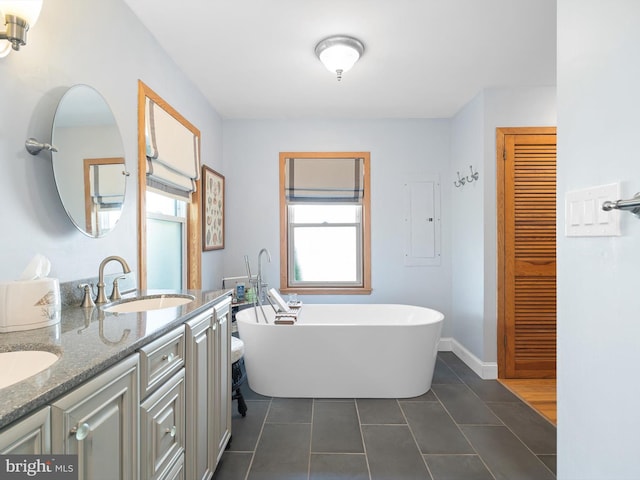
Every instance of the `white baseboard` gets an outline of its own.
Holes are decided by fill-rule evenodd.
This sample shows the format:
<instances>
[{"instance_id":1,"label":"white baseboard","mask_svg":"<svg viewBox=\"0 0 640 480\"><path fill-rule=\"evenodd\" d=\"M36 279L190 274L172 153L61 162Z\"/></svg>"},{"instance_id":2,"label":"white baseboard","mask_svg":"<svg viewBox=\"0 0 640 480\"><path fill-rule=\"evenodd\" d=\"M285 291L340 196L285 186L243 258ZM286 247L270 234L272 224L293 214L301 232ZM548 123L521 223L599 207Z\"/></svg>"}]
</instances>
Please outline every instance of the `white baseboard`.
<instances>
[{"instance_id":1,"label":"white baseboard","mask_svg":"<svg viewBox=\"0 0 640 480\"><path fill-rule=\"evenodd\" d=\"M497 362L483 362L461 344L453 338L449 337L444 338L441 338L438 347L438 351L452 351L457 356L479 376L483 379L497 379Z\"/></svg>"},{"instance_id":2,"label":"white baseboard","mask_svg":"<svg viewBox=\"0 0 640 480\"><path fill-rule=\"evenodd\" d=\"M444 337L446 338L440 338L440 340L438 346L438 351L452 351L452 346L453 338L449 337Z\"/></svg>"}]
</instances>

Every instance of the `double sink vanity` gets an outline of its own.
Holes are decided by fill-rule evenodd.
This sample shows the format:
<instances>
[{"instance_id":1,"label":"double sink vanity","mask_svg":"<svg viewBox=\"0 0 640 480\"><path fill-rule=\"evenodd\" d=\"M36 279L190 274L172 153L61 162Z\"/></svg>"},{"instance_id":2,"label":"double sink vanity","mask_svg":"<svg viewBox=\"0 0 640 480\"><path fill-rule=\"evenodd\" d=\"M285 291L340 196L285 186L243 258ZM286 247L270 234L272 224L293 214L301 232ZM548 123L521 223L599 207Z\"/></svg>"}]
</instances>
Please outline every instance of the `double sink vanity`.
<instances>
[{"instance_id":1,"label":"double sink vanity","mask_svg":"<svg viewBox=\"0 0 640 480\"><path fill-rule=\"evenodd\" d=\"M121 264L123 275L131 272L123 257L109 256L100 265L95 303L89 282L74 286L84 288L84 299L60 310L59 280L46 278L51 264L31 275L30 269L9 286L17 308L0 318L0 355L0 454L78 455L78 479L152 480L156 479L210 479L231 436L231 292L227 290L210 291L190 290L170 293L139 292L135 298L121 298L117 281L125 276L114 278L110 302L105 297L104 266L114 259ZM24 145L29 153L51 152L55 182L64 209L76 228L90 238L103 238L117 225L125 202L127 172L124 147L116 120L105 99L89 85L74 85L60 99L53 120L51 144L29 138ZM46 282L48 290L31 299L21 293L23 282ZM160 289L177 285L171 271L163 275L154 285ZM176 134L183 134L182 125L169 129L161 141L172 143ZM194 195L194 176L180 194L187 199ZM200 133L193 141L185 142L192 154ZM155 186L165 187L166 178L155 179ZM158 156L156 152L139 163ZM199 173L199 156L195 165ZM1 300L7 303L8 293Z\"/></svg>"},{"instance_id":2,"label":"double sink vanity","mask_svg":"<svg viewBox=\"0 0 640 480\"><path fill-rule=\"evenodd\" d=\"M203 292L194 290L168 295L145 295L91 308L63 307L60 324L38 329L0 334L0 376L7 378L5 368L15 375L0 390L0 454L78 454L79 478L148 479L206 479L211 477L231 435L231 366L230 362L231 316L231 292L224 290ZM33 369L27 372L18 368L28 365ZM19 374L32 376L21 379Z\"/></svg>"}]
</instances>

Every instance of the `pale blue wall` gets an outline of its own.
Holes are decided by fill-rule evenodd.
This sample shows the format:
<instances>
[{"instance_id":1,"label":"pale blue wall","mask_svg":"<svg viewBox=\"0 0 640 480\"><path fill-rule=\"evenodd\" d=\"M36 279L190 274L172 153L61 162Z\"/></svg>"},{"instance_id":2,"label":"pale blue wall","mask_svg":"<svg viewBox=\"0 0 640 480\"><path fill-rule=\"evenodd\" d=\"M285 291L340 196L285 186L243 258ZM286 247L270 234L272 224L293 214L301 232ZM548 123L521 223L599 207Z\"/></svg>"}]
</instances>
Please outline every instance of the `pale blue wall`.
<instances>
[{"instance_id":1,"label":"pale blue wall","mask_svg":"<svg viewBox=\"0 0 640 480\"><path fill-rule=\"evenodd\" d=\"M221 119L120 1L46 0L38 25L30 33L30 45L0 61L0 189L2 234L0 238L0 281L15 278L35 252L51 257L54 274L63 281L95 275L100 258L116 253L133 260L136 255L135 196L129 194L121 224L106 239L89 240L71 226L57 198L49 159L27 155L22 144L29 135L48 139L52 112L63 90L76 83L90 83L107 98L121 127L129 168L134 172L137 147L137 79L145 81L202 131L203 160L228 177L229 227L226 250L203 253L203 286L216 286L223 272L229 274L243 269L242 256L249 253L254 265L259 248L265 246L278 253L277 198L272 190L277 183L277 151L302 149L371 149L374 162L373 187L393 199L398 192L401 173L431 171L442 175L443 216L443 258L453 258L438 269L407 269L397 258L397 205L379 193L375 200L374 253L380 260L374 271L374 294L379 301L413 301L441 307L455 320L465 322L483 337L464 340L465 323L455 324L461 339L482 359L491 361L495 344L495 257L495 190L494 127L553 123L547 99L540 105L533 95L525 105L537 109L535 118L521 118L522 100L498 90L482 92L484 115L478 114L478 98L451 121L409 121L347 122L226 122L224 163ZM623 215L623 237L603 239L565 238L562 233L564 192L621 179L626 197L640 190L640 163L635 152L640 123L640 65L638 59L640 4L635 0L558 0L558 126L559 130L558 339L558 462L560 479L635 479L640 469L636 435L640 428L638 373L640 362L640 300L635 283L639 262L640 222L630 215ZM481 176L476 188L452 192L455 170L480 159L459 142L485 143L484 165L477 168ZM484 267L474 263L474 282L463 282L466 238L478 238L470 252L475 254L482 242ZM484 302L473 296L473 313L456 308L474 286L484 290ZM483 219L484 230L468 235L467 224L477 228L478 219L456 214L468 206ZM277 256L268 273L277 280ZM129 193L136 191L134 175L127 183ZM114 29L127 32L126 36L114 35Z\"/></svg>"},{"instance_id":2,"label":"pale blue wall","mask_svg":"<svg viewBox=\"0 0 640 480\"><path fill-rule=\"evenodd\" d=\"M630 198L640 190L640 157L638 146L640 131L640 64L638 57L640 42L640 3L636 0L558 0L558 7L558 319L558 478L562 480L634 480L640 478L640 410L638 406L640 395L640 295L638 291L638 272L640 264L640 220L628 213L621 214L622 237L564 237L564 199L567 191L621 181L623 198Z\"/></svg>"},{"instance_id":3,"label":"pale blue wall","mask_svg":"<svg viewBox=\"0 0 640 480\"><path fill-rule=\"evenodd\" d=\"M484 250L484 228L485 216L483 199L487 172L484 155L485 134L484 129L485 95L481 92L452 119L451 155L452 161L449 182L452 192L452 298L453 336L464 347L480 359L484 359L484 269L485 265ZM452 182L458 178L457 171L463 177L470 174L471 164L478 173L478 180L456 188Z\"/></svg>"},{"instance_id":4,"label":"pale blue wall","mask_svg":"<svg viewBox=\"0 0 640 480\"><path fill-rule=\"evenodd\" d=\"M0 60L0 171L0 220L3 230L0 240L0 281L16 279L35 253L44 253L52 262L52 275L63 281L97 276L100 260L111 254L122 255L133 267L137 253L136 197L137 179L137 83L140 78L202 131L202 158L216 170L221 164L221 120L190 81L186 78L122 1L80 0L45 1L38 23L29 33L29 44L20 51ZM51 134L51 121L59 98L69 86L80 83L89 84L98 90L109 103L119 125L125 147L127 168L132 173L127 182L127 198L122 219L114 231L103 239L90 239L76 230L66 216L56 192L49 155L31 156L24 149L24 140L32 136L49 141ZM203 286L210 287L220 276L222 252L209 252L203 255Z\"/></svg>"},{"instance_id":5,"label":"pale blue wall","mask_svg":"<svg viewBox=\"0 0 640 480\"><path fill-rule=\"evenodd\" d=\"M257 271L257 254L262 247L269 248L273 262L265 267L270 285L279 286L278 155L280 151L371 151L372 176L372 280L374 291L371 296L314 297L308 300L316 302L384 302L417 304L440 309L446 316L443 337L453 337L482 362L496 362L496 239L495 132L497 126L555 126L555 87L537 87L516 89L488 89L480 93L451 120L225 120L224 125L224 165L227 184L228 229L224 273L228 276L244 275L243 255L249 255L253 270ZM402 182L408 174L436 174L440 176L442 205L442 264L438 267L407 267L403 266ZM480 176L478 181L457 189L453 184L459 170L465 176L471 164Z\"/></svg>"},{"instance_id":6,"label":"pale blue wall","mask_svg":"<svg viewBox=\"0 0 640 480\"><path fill-rule=\"evenodd\" d=\"M479 174L479 181L454 189L452 196L452 313L454 328L454 338L481 361L491 363L497 360L496 332L497 328L497 287L496 160L496 127L553 126L556 121L556 87L533 87L529 88L497 88L487 89L480 93L452 119L452 157L451 180L457 178L456 172L468 172L471 164Z\"/></svg>"},{"instance_id":7,"label":"pale blue wall","mask_svg":"<svg viewBox=\"0 0 640 480\"><path fill-rule=\"evenodd\" d=\"M500 90L483 92L453 120L453 136L450 120L304 121L226 121L222 138L222 121L122 2L61 0L54 5L47 1L27 47L0 61L2 115L0 119L0 164L5 174L0 177L0 194L3 200L2 221L14 232L0 237L0 280L15 279L35 252L47 255L54 265L51 275L67 281L96 275L100 259L115 253L135 263L136 254L137 80L142 79L202 131L202 160L227 177L227 237L224 250L203 253L203 288L218 288L222 276L244 273L242 258L247 253L255 265L258 250L267 245L275 260L267 269L272 284L277 284L279 247L277 191L277 155L280 150L367 150L372 152L372 207L373 295L349 300L412 303L437 307L448 315L444 335L455 337L482 361L495 360L495 304L492 284L495 252L493 163L494 129L498 124L516 125L521 118L509 112L521 112L522 105L540 105L535 94ZM128 168L127 199L122 219L113 233L102 239L88 239L70 224L58 199L47 154L32 158L21 145L28 136L49 140L52 115L58 100L69 85L86 82L100 91L112 107L123 136ZM442 265L435 267L405 267L403 263L402 184L407 175L440 175L442 207ZM471 162L480 172L480 182L453 192L455 170L465 171ZM477 108L480 101L482 112L466 126L468 112ZM113 24L128 31L126 38L112 35ZM482 144L485 149L484 160L477 162ZM71 31L83 41L71 41Z\"/></svg>"},{"instance_id":8,"label":"pale blue wall","mask_svg":"<svg viewBox=\"0 0 640 480\"><path fill-rule=\"evenodd\" d=\"M316 302L340 302L403 303L427 306L441 310L447 318L443 335L451 335L450 318L451 267L450 226L451 222L449 173L450 157L450 120L245 120L229 120L224 122L224 167L228 187L227 216L229 223L225 261L225 275L232 276L244 274L243 255L249 255L254 273L257 269L257 254L265 246L272 254L272 263L265 268L270 285L279 287L279 235L278 156L280 151L371 151L372 263L372 294L364 296L316 296L305 300ZM439 175L442 182L442 261L440 266L405 267L404 263L403 182L411 175Z\"/></svg>"}]
</instances>

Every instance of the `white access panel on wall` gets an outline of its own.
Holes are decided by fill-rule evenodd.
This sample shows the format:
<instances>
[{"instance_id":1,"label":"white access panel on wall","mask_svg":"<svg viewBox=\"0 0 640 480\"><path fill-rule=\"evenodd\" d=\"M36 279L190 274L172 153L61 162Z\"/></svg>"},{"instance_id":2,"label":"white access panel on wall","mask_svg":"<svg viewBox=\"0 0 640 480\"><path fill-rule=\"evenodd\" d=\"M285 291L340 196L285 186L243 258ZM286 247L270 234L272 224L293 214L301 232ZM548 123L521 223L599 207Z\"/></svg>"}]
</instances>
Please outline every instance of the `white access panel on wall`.
<instances>
[{"instance_id":1,"label":"white access panel on wall","mask_svg":"<svg viewBox=\"0 0 640 480\"><path fill-rule=\"evenodd\" d=\"M405 241L404 264L408 266L424 266L439 265L441 256L440 247L440 184L438 175L431 177L414 177L404 182L404 189L405 205L404 209Z\"/></svg>"}]
</instances>

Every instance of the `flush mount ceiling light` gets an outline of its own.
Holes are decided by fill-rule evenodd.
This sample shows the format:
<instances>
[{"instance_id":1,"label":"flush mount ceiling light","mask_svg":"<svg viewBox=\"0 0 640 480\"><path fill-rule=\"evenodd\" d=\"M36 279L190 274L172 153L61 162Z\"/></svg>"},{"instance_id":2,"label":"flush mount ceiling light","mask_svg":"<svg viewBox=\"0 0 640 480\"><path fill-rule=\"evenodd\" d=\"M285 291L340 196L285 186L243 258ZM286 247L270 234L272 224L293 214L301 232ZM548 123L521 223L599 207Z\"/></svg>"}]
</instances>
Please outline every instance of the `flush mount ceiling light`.
<instances>
[{"instance_id":1,"label":"flush mount ceiling light","mask_svg":"<svg viewBox=\"0 0 640 480\"><path fill-rule=\"evenodd\" d=\"M12 49L18 51L21 46L27 45L27 31L36 23L42 7L42 0L2 0L0 3L0 58L8 55Z\"/></svg>"},{"instance_id":2,"label":"flush mount ceiling light","mask_svg":"<svg viewBox=\"0 0 640 480\"><path fill-rule=\"evenodd\" d=\"M315 50L316 55L328 70L336 74L339 82L342 78L342 74L352 68L364 52L364 45L356 38L345 36L331 36L321 41L316 45Z\"/></svg>"}]
</instances>

